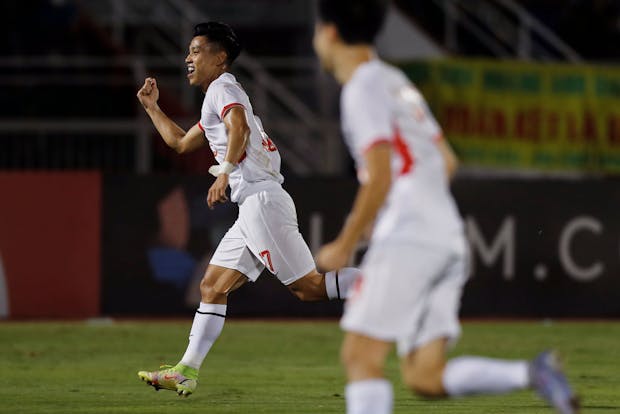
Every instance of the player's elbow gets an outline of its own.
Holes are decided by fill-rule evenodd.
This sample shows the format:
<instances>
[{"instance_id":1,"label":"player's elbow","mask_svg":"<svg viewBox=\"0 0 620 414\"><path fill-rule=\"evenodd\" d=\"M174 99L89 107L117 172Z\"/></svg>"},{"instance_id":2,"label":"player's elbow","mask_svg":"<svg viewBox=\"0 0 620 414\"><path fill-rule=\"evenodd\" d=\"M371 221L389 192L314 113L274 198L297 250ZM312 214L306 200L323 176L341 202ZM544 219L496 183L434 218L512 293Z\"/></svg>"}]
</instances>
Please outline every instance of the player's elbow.
<instances>
[{"instance_id":1,"label":"player's elbow","mask_svg":"<svg viewBox=\"0 0 620 414\"><path fill-rule=\"evenodd\" d=\"M182 136L177 140L176 145L172 148L179 154L184 154L190 152L189 140L186 136Z\"/></svg>"},{"instance_id":2,"label":"player's elbow","mask_svg":"<svg viewBox=\"0 0 620 414\"><path fill-rule=\"evenodd\" d=\"M179 144L172 148L174 149L176 153L181 154L183 154L187 152L187 151L184 145L183 144Z\"/></svg>"}]
</instances>

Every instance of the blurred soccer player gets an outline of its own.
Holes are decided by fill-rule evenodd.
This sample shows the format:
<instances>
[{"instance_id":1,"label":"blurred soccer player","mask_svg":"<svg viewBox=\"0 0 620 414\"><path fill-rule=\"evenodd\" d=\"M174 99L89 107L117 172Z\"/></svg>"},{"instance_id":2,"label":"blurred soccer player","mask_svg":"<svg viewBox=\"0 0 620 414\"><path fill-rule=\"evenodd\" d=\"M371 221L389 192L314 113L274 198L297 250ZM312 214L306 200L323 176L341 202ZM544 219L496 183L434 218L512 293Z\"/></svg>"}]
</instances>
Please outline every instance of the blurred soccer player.
<instances>
[{"instance_id":1,"label":"blurred soccer player","mask_svg":"<svg viewBox=\"0 0 620 414\"><path fill-rule=\"evenodd\" d=\"M574 396L552 353L546 351L532 361L511 361L474 357L461 357L446 361L446 349L460 334L458 311L467 268L467 251L462 222L449 189L449 181L457 168L457 161L422 96L401 71L376 58L372 43L382 24L386 9L384 3L376 0L319 0L319 20L315 27L314 46L323 66L343 85L341 100L342 127L346 142L356 163L360 185L350 216L336 240L323 247L317 256L319 268L336 269L346 262L365 228L375 221L368 251L361 269L362 275L347 302L341 325L346 332L342 348L342 357L348 379L346 390L347 414L383 414L392 412L393 401L392 386L384 377L383 371L386 357L394 342L400 357L403 380L411 390L427 397L459 396L486 393L499 393L533 387L561 413L574 413Z\"/></svg>"},{"instance_id":2,"label":"blurred soccer player","mask_svg":"<svg viewBox=\"0 0 620 414\"><path fill-rule=\"evenodd\" d=\"M358 275L358 269L346 268L324 274L318 272L309 249L298 230L295 206L290 196L282 187L283 177L280 173L280 155L275 145L264 131L259 119L254 115L251 103L245 91L228 70L240 52L241 48L236 35L230 27L222 23L210 22L196 25L186 60L189 84L200 88L205 94L200 121L186 132L163 113L157 103L159 92L155 78L147 78L137 96L165 143L179 153L194 151L208 143L219 164L208 169L217 178L209 190L207 202L210 208L227 201L226 188L231 187L231 201L239 204L239 217L220 242L201 282L201 303L195 315L186 352L176 366L153 372L140 371L138 376L157 389L171 389L182 395L188 395L195 391L200 366L223 328L227 306L227 295L249 280L255 281L261 273L266 268L303 301L313 301L346 298L350 287Z\"/></svg>"}]
</instances>

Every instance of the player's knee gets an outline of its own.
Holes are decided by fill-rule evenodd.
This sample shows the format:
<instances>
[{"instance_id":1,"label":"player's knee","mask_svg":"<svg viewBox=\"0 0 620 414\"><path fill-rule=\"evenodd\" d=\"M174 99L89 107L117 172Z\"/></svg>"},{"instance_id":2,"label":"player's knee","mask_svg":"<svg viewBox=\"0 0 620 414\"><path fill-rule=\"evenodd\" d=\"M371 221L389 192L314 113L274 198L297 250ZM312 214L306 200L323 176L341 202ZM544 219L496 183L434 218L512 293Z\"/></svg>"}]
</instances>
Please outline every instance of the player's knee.
<instances>
[{"instance_id":1,"label":"player's knee","mask_svg":"<svg viewBox=\"0 0 620 414\"><path fill-rule=\"evenodd\" d=\"M201 298L203 302L208 303L217 303L217 301L226 298L227 292L223 289L217 284L215 279L207 274L202 278L200 285Z\"/></svg>"},{"instance_id":2,"label":"player's knee","mask_svg":"<svg viewBox=\"0 0 620 414\"><path fill-rule=\"evenodd\" d=\"M341 349L340 358L342 365L346 367L360 363L361 356L359 352L356 352L355 348L345 346Z\"/></svg>"},{"instance_id":3,"label":"player's knee","mask_svg":"<svg viewBox=\"0 0 620 414\"><path fill-rule=\"evenodd\" d=\"M344 366L350 377L360 376L365 377L381 377L383 374L383 361L371 353L369 353L358 347L352 346L344 346L341 351L340 357L342 365Z\"/></svg>"},{"instance_id":4,"label":"player's knee","mask_svg":"<svg viewBox=\"0 0 620 414\"><path fill-rule=\"evenodd\" d=\"M424 397L431 398L441 397L445 395L442 378L442 369L438 369L433 366L426 365L410 369L403 373L403 381L408 388L413 392Z\"/></svg>"}]
</instances>

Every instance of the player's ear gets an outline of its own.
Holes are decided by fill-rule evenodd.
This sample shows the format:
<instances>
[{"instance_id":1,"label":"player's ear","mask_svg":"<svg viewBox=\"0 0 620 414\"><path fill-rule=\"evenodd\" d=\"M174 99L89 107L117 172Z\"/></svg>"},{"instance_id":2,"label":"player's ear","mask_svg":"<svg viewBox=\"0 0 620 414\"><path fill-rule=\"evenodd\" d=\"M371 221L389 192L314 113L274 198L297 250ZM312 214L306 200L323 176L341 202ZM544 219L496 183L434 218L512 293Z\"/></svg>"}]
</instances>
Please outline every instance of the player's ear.
<instances>
[{"instance_id":1,"label":"player's ear","mask_svg":"<svg viewBox=\"0 0 620 414\"><path fill-rule=\"evenodd\" d=\"M222 66L227 64L227 60L228 56L226 52L227 51L221 50L218 53L217 51L216 58L217 66Z\"/></svg>"},{"instance_id":2,"label":"player's ear","mask_svg":"<svg viewBox=\"0 0 620 414\"><path fill-rule=\"evenodd\" d=\"M340 39L337 28L334 24L322 22L318 21L315 26L315 31L313 39L313 46L315 50L322 58L326 58L327 55L333 44L337 43Z\"/></svg>"},{"instance_id":3,"label":"player's ear","mask_svg":"<svg viewBox=\"0 0 620 414\"><path fill-rule=\"evenodd\" d=\"M331 23L322 23L321 25L324 32L324 36L331 42L337 41L341 40L341 38L338 30L335 24Z\"/></svg>"}]
</instances>

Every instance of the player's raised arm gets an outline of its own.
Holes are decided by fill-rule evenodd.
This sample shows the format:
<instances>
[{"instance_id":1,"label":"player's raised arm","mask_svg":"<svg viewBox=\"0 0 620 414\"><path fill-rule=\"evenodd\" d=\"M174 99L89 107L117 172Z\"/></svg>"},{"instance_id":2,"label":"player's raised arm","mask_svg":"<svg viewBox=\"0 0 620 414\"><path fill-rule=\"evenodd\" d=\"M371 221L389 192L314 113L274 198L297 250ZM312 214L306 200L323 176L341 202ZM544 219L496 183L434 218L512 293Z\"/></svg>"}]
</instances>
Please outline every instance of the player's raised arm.
<instances>
[{"instance_id":1,"label":"player's raised arm","mask_svg":"<svg viewBox=\"0 0 620 414\"><path fill-rule=\"evenodd\" d=\"M346 264L357 243L366 229L374 220L379 210L384 203L391 186L391 145L386 142L374 146L367 151L364 157L368 175L366 181L360 185L352 210L344 226L336 240L322 248L317 255L317 264L321 269L328 270L340 268Z\"/></svg>"},{"instance_id":2,"label":"player's raised arm","mask_svg":"<svg viewBox=\"0 0 620 414\"><path fill-rule=\"evenodd\" d=\"M197 125L193 126L188 132L184 130L164 113L158 105L159 92L155 78L147 78L137 94L138 99L151 119L158 132L169 147L173 148L178 153L185 153L193 151L206 144L203 133Z\"/></svg>"}]
</instances>

